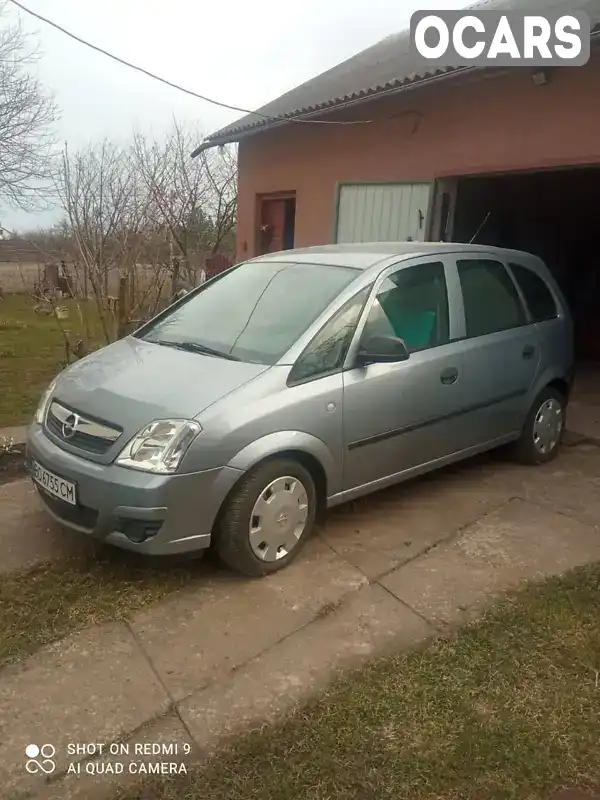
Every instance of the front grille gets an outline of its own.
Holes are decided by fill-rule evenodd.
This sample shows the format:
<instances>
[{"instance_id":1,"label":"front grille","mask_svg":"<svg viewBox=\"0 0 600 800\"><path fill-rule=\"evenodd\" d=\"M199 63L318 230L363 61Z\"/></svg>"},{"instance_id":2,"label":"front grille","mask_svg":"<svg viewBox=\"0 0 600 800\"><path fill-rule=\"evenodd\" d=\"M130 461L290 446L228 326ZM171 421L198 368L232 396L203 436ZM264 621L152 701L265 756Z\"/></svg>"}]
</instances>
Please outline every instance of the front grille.
<instances>
[{"instance_id":1,"label":"front grille","mask_svg":"<svg viewBox=\"0 0 600 800\"><path fill-rule=\"evenodd\" d=\"M50 495L40 487L36 485L39 494L46 506L60 519L71 523L90 531L94 529L96 525L98 517L98 512L94 509L80 505L73 506L58 499Z\"/></svg>"},{"instance_id":2,"label":"front grille","mask_svg":"<svg viewBox=\"0 0 600 800\"><path fill-rule=\"evenodd\" d=\"M53 402L48 410L46 418L46 429L59 439L73 446L91 453L101 455L106 453L122 433L122 430L80 415L76 412L63 406L57 402ZM69 435L65 436L65 422L75 424L74 432ZM71 430L69 425L67 431Z\"/></svg>"},{"instance_id":3,"label":"front grille","mask_svg":"<svg viewBox=\"0 0 600 800\"><path fill-rule=\"evenodd\" d=\"M47 417L46 423L48 430L61 440L67 442L73 446L95 454L103 454L107 452L111 446L112 442L100 438L77 432L68 439L65 438L62 431L63 424L49 411Z\"/></svg>"}]
</instances>

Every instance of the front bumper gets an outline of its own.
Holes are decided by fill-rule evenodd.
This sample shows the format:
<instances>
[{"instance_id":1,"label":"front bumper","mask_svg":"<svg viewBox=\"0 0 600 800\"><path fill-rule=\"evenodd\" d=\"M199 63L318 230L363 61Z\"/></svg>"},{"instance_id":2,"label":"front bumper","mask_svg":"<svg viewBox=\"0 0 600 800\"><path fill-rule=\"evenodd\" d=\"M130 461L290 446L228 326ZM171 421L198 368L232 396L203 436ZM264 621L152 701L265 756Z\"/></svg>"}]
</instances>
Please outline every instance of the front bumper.
<instances>
[{"instance_id":1,"label":"front bumper","mask_svg":"<svg viewBox=\"0 0 600 800\"><path fill-rule=\"evenodd\" d=\"M150 555L164 555L191 552L206 548L210 545L211 531L221 504L243 472L227 467L187 474L155 475L108 464L102 465L64 451L50 440L39 425L33 424L27 433L27 463L34 459L49 471L76 484L77 505L73 506L54 498L36 486L49 513L62 525L86 534L95 539L130 550ZM133 541L145 535L150 532L150 536L143 541Z\"/></svg>"}]
</instances>

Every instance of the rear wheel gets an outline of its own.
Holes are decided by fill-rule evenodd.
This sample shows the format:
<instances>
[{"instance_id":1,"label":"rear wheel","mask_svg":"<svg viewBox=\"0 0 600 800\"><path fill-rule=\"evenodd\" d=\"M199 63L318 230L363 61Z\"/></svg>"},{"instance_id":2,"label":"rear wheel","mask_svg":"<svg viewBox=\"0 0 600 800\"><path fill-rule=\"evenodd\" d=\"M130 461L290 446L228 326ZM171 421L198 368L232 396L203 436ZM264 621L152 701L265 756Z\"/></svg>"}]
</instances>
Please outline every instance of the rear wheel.
<instances>
[{"instance_id":1,"label":"rear wheel","mask_svg":"<svg viewBox=\"0 0 600 800\"><path fill-rule=\"evenodd\" d=\"M558 453L566 422L566 410L567 402L565 396L559 391L552 387L548 387L538 395L531 409L519 440L516 444L516 456L522 463L531 464L539 464L548 462L555 458Z\"/></svg>"},{"instance_id":2,"label":"rear wheel","mask_svg":"<svg viewBox=\"0 0 600 800\"><path fill-rule=\"evenodd\" d=\"M252 577L258 577L280 570L289 564L297 555L314 528L316 507L316 492L314 482L309 472L300 463L287 459L277 459L259 465L243 478L227 501L217 525L216 536L216 549L222 561L239 572Z\"/></svg>"}]
</instances>

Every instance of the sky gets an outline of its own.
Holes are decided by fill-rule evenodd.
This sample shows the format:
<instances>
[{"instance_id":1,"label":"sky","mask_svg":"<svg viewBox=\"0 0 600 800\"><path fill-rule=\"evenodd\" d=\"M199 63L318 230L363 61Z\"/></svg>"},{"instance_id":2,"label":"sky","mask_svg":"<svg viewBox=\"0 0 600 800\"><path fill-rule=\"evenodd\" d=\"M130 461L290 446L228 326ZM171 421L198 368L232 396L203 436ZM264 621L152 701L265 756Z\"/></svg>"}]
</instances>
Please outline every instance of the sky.
<instances>
[{"instance_id":1,"label":"sky","mask_svg":"<svg viewBox=\"0 0 600 800\"><path fill-rule=\"evenodd\" d=\"M387 36L408 27L411 13L419 9L461 8L468 4L459 0L304 0L300 3L287 3L283 0L202 0L31 0L22 0L23 4L83 38L153 72L200 93L243 108L254 109ZM58 140L73 150L104 138L125 140L135 128L159 136L170 126L173 118L199 126L205 135L241 116L178 92L109 59L18 10L8 1L3 20L20 15L26 31L38 40L41 56L36 68L42 83L54 97L62 115L56 126ZM10 230L29 230L51 224L61 215L57 208L35 214L0 208L2 226Z\"/></svg>"}]
</instances>

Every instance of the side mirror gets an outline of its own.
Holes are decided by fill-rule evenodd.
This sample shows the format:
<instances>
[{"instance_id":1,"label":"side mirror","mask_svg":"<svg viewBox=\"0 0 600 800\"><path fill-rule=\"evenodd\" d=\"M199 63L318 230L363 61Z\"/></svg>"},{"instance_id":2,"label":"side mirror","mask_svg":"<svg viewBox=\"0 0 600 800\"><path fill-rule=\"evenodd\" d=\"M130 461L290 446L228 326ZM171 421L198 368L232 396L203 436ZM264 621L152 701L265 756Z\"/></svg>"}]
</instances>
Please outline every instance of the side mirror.
<instances>
[{"instance_id":1,"label":"side mirror","mask_svg":"<svg viewBox=\"0 0 600 800\"><path fill-rule=\"evenodd\" d=\"M357 357L358 365L365 366L372 363L393 363L407 360L410 356L405 343L402 339L392 336L371 336L359 350Z\"/></svg>"}]
</instances>

